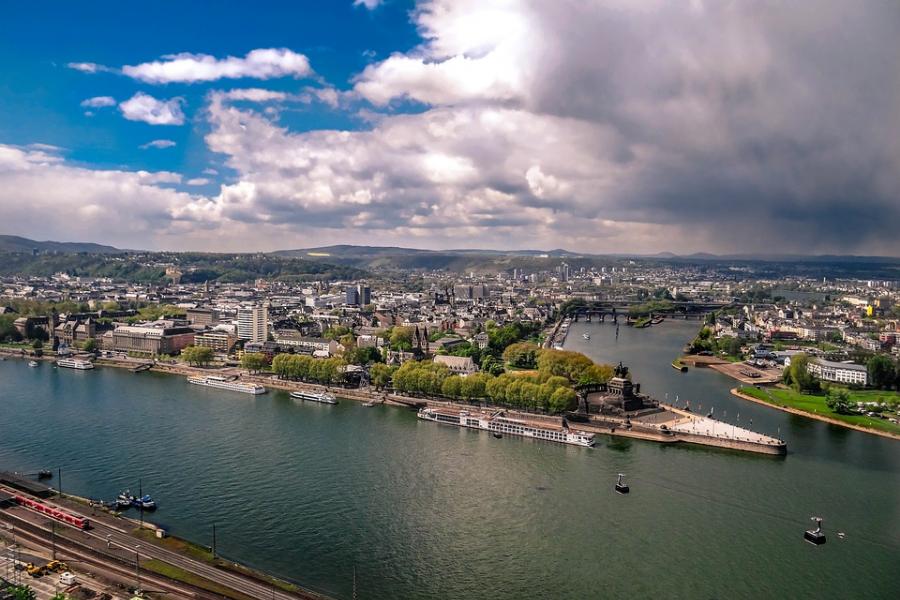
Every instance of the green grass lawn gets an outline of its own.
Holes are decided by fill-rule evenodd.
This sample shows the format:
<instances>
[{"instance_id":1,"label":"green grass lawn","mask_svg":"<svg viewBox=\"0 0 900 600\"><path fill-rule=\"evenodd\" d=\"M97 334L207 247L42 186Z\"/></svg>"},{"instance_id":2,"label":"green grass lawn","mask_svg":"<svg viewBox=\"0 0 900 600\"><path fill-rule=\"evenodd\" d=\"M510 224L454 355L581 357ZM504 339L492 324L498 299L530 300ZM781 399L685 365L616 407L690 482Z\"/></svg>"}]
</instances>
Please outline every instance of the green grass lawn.
<instances>
[{"instance_id":1,"label":"green grass lawn","mask_svg":"<svg viewBox=\"0 0 900 600\"><path fill-rule=\"evenodd\" d=\"M807 412L831 418L862 427L900 434L900 425L894 424L885 419L869 417L864 415L851 415L835 413L826 405L826 395L818 395L802 394L791 389L781 388L764 388L760 389L750 386L741 386L738 391L769 403L793 408ZM852 403L861 402L891 402L896 403L900 397L900 393L871 390L850 390L850 398Z\"/></svg>"},{"instance_id":2,"label":"green grass lawn","mask_svg":"<svg viewBox=\"0 0 900 600\"><path fill-rule=\"evenodd\" d=\"M152 544L163 547L183 555L208 563L214 564L214 559L212 553L208 548L171 535L164 538L157 538L154 531L147 529L136 529L131 532L134 536Z\"/></svg>"},{"instance_id":3,"label":"green grass lawn","mask_svg":"<svg viewBox=\"0 0 900 600\"><path fill-rule=\"evenodd\" d=\"M29 343L5 342L0 343L0 347L14 349L31 349L31 344Z\"/></svg>"}]
</instances>

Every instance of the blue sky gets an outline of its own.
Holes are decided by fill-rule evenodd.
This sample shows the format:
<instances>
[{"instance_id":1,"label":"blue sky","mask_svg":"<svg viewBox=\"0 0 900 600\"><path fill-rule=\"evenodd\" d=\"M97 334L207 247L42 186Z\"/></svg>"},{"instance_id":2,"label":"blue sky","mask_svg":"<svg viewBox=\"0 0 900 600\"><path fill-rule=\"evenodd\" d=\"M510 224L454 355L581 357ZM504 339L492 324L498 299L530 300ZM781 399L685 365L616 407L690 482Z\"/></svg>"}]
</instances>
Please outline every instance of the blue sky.
<instances>
[{"instance_id":1,"label":"blue sky","mask_svg":"<svg viewBox=\"0 0 900 600\"><path fill-rule=\"evenodd\" d=\"M346 2L308 0L266 3L262 10L241 2L160 2L152 9L132 3L112 2L70 3L7 3L0 25L0 142L22 145L38 142L66 148L66 158L90 165L179 172L199 178L206 167L222 164L203 145L204 122L194 118L203 107L206 92L221 88L221 82L150 85L113 73L85 74L66 67L69 62L90 62L114 67L138 64L181 52L239 57L256 48L287 48L309 57L316 73L338 88L348 88L351 77L379 56L413 47L420 41L408 15L413 3L396 0L378 7L377 12ZM188 125L180 127L160 127L123 119L115 108L96 109L90 118L80 103L89 97L108 96L124 101L138 91L161 97L183 96ZM297 130L330 127L357 128L365 124L345 114L317 107L289 115L288 119ZM298 90L315 81L288 77L269 80L265 88L286 91ZM177 145L163 150L140 150L140 145L161 138L175 141ZM241 87L252 78L229 80L229 87Z\"/></svg>"},{"instance_id":2,"label":"blue sky","mask_svg":"<svg viewBox=\"0 0 900 600\"><path fill-rule=\"evenodd\" d=\"M900 255L900 147L896 133L900 126L900 3L829 0L783 3L645 0L321 0L282 2L41 3L6 2L0 27L0 232L42 239L93 241L131 248L219 251L257 251L345 243L436 248L561 248L589 252L843 253Z\"/></svg>"}]
</instances>

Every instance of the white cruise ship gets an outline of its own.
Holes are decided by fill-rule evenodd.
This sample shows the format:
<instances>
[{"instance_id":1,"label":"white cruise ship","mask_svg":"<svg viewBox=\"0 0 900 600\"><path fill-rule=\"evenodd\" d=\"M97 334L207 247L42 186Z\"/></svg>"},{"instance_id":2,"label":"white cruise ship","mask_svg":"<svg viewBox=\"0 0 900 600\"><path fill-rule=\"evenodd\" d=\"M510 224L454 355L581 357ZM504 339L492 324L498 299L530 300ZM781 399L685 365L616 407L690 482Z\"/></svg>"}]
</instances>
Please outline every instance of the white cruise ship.
<instances>
[{"instance_id":1,"label":"white cruise ship","mask_svg":"<svg viewBox=\"0 0 900 600\"><path fill-rule=\"evenodd\" d=\"M547 424L542 424L499 416L500 411L491 414L483 411L477 412L471 412L464 410L422 408L418 412L418 418L440 423L490 431L497 437L505 434L588 447L594 446L594 434L570 429L564 426L555 426Z\"/></svg>"},{"instance_id":2,"label":"white cruise ship","mask_svg":"<svg viewBox=\"0 0 900 600\"><path fill-rule=\"evenodd\" d=\"M325 392L317 393L302 391L290 391L290 397L292 398L334 405L338 403L335 396Z\"/></svg>"},{"instance_id":3,"label":"white cruise ship","mask_svg":"<svg viewBox=\"0 0 900 600\"><path fill-rule=\"evenodd\" d=\"M73 358L63 358L56 361L56 366L61 367L70 368L78 370L86 370L95 369L94 365L91 361Z\"/></svg>"},{"instance_id":4,"label":"white cruise ship","mask_svg":"<svg viewBox=\"0 0 900 600\"><path fill-rule=\"evenodd\" d=\"M230 380L223 377L210 375L203 377L187 377L188 383L232 391L246 393L257 395L266 393L266 388L260 385Z\"/></svg>"}]
</instances>

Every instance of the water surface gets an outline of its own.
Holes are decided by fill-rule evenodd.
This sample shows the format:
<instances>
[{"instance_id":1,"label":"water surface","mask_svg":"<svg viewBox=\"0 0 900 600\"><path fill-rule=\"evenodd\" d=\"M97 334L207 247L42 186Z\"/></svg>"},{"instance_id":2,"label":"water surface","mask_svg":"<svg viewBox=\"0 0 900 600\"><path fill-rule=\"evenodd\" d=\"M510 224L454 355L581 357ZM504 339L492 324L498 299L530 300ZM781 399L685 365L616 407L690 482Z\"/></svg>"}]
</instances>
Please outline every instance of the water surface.
<instances>
[{"instance_id":1,"label":"water surface","mask_svg":"<svg viewBox=\"0 0 900 600\"><path fill-rule=\"evenodd\" d=\"M161 505L153 518L177 534L208 545L215 522L221 553L341 598L351 598L352 568L356 567L360 598L594 598L598 597L733 598L895 598L900 596L896 567L900 562L900 443L812 421L730 397L731 380L712 371L677 372L668 365L697 327L697 322L672 322L640 331L622 327L617 341L612 324L574 324L567 346L603 361L625 361L648 393L716 406L716 413L774 434L779 431L790 447L787 458L775 458L598 436L598 447L589 449L489 435L419 421L411 411L388 407L365 408L348 400L336 406L293 402L283 391L256 397L191 386L179 377L102 368L87 373L53 368L48 362L33 370L17 359L0 363L0 467L27 470L62 467L64 490L110 500L121 488L143 486ZM802 532L813 514L825 517L830 541L819 549L802 542ZM617 472L628 473L633 493L622 497L611 490ZM842 542L833 533L839 529L848 534Z\"/></svg>"}]
</instances>

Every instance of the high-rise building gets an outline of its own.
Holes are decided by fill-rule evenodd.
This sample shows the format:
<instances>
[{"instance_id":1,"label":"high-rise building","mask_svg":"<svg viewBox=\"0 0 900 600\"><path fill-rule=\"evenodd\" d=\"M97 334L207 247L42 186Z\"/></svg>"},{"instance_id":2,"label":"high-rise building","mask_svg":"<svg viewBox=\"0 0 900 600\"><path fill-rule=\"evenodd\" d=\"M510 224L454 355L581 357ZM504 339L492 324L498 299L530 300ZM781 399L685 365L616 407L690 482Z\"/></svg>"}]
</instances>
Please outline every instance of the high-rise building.
<instances>
[{"instance_id":1,"label":"high-rise building","mask_svg":"<svg viewBox=\"0 0 900 600\"><path fill-rule=\"evenodd\" d=\"M358 287L358 293L359 297L360 305L364 306L370 304L371 304L371 290L369 286L360 284Z\"/></svg>"},{"instance_id":2,"label":"high-rise building","mask_svg":"<svg viewBox=\"0 0 900 600\"><path fill-rule=\"evenodd\" d=\"M364 306L371 303L371 291L368 285L359 284L355 286L347 286L345 289L345 304L351 306Z\"/></svg>"},{"instance_id":3,"label":"high-rise building","mask_svg":"<svg viewBox=\"0 0 900 600\"><path fill-rule=\"evenodd\" d=\"M239 339L254 342L266 342L268 335L268 304L245 308L238 309L238 324L237 331Z\"/></svg>"}]
</instances>

